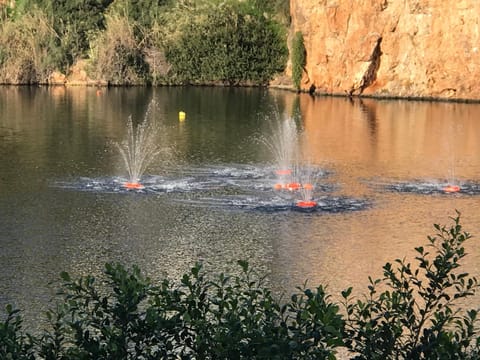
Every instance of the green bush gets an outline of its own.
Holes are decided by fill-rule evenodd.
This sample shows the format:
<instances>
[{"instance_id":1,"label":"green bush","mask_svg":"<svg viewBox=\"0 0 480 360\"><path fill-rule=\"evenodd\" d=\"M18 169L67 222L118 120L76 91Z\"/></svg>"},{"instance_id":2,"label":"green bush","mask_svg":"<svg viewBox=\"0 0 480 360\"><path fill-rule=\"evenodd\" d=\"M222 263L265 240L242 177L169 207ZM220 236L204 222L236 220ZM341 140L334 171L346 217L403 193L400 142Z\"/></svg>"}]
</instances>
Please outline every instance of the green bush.
<instances>
[{"instance_id":1,"label":"green bush","mask_svg":"<svg viewBox=\"0 0 480 360\"><path fill-rule=\"evenodd\" d=\"M172 68L171 74L174 80L181 83L199 84L208 83L222 83L232 85L248 83L259 85L264 85L277 73L283 71L287 58L287 51L284 32L281 26L258 11L248 3L244 4L237 1L226 1L218 5L206 4L195 6L169 14L169 20L175 22L176 27L166 29L171 35L166 35L164 44L166 57Z\"/></svg>"},{"instance_id":2,"label":"green bush","mask_svg":"<svg viewBox=\"0 0 480 360\"><path fill-rule=\"evenodd\" d=\"M19 310L13 309L11 305L7 305L6 309L6 317L4 321L0 321L0 359L19 359L26 360L35 359L34 350L34 343L35 341L31 335L24 333L22 326L23 321L19 313Z\"/></svg>"},{"instance_id":3,"label":"green bush","mask_svg":"<svg viewBox=\"0 0 480 360\"><path fill-rule=\"evenodd\" d=\"M343 295L346 301L347 318L345 331L346 343L351 350L358 354L354 359L479 359L480 340L478 336L477 317L478 310L473 309L461 315L457 305L459 300L473 296L478 288L478 280L467 273L458 273L460 262L466 255L463 243L470 238L469 234L462 231L459 215L454 221L454 225L449 229L435 225L437 232L436 236L428 238L429 242L428 247L432 252L423 247L416 247L418 267L414 268L411 264L399 259L395 261L396 267L388 262L383 268L385 277L375 280L370 279L369 293L364 300L350 301L351 289L344 291Z\"/></svg>"},{"instance_id":4,"label":"green bush","mask_svg":"<svg viewBox=\"0 0 480 360\"><path fill-rule=\"evenodd\" d=\"M108 9L110 13L115 13L126 17L137 25L147 29L152 27L161 14L163 7L167 4L169 0L115 0Z\"/></svg>"},{"instance_id":5,"label":"green bush","mask_svg":"<svg viewBox=\"0 0 480 360\"><path fill-rule=\"evenodd\" d=\"M53 70L59 70L66 73L71 65L77 60L85 58L88 52L90 39L97 32L104 29L104 12L113 0L85 0L81 1L59 0L17 0L14 8L9 11L9 19L13 22L20 24L31 21L32 16L39 12L43 13L44 21L38 25L43 27L47 25L51 28L51 33L44 41L40 33L35 42L39 45L47 44L47 60L53 66ZM17 34L13 34L20 42L22 38L21 30ZM45 82L45 79L41 78L33 82ZM11 66L19 66L13 60ZM22 83L29 83L29 81L18 80Z\"/></svg>"},{"instance_id":6,"label":"green bush","mask_svg":"<svg viewBox=\"0 0 480 360\"><path fill-rule=\"evenodd\" d=\"M8 19L0 24L0 83L7 84L14 84L19 83L26 84L30 84L47 81L48 77L55 68L54 50L52 46L56 40L56 35L53 29L53 26L46 14L41 10L33 7L29 13L17 18Z\"/></svg>"},{"instance_id":7,"label":"green bush","mask_svg":"<svg viewBox=\"0 0 480 360\"><path fill-rule=\"evenodd\" d=\"M292 52L291 56L292 62L292 78L294 85L297 90L300 90L301 84L304 68L306 64L306 50L304 44L303 34L299 31L296 32L292 41Z\"/></svg>"},{"instance_id":8,"label":"green bush","mask_svg":"<svg viewBox=\"0 0 480 360\"><path fill-rule=\"evenodd\" d=\"M71 66L79 60L90 60L89 77L95 77L101 74L103 79L114 85L149 84L190 84L265 85L277 73L283 71L287 58L285 15L287 0L269 0L264 2L257 0L184 0L180 1L160 0L88 0L80 1L58 0L18 0L14 9L2 7L3 32L11 37L6 41L0 42L0 64L5 66L0 71L3 82L20 83L45 83L52 72L56 70L68 75ZM36 10L44 15L44 23L38 24L40 29L47 24L50 30L49 34L28 34L29 42L25 43L25 30ZM44 52L39 57L35 51L38 47Z\"/></svg>"},{"instance_id":9,"label":"green bush","mask_svg":"<svg viewBox=\"0 0 480 360\"><path fill-rule=\"evenodd\" d=\"M149 279L143 277L136 266L128 272L120 265L107 265L106 270L110 292L102 296L94 278L88 277L73 281L68 274L63 274L64 284L63 307L49 313L49 319L54 319L56 331L42 338L41 355L45 357L74 359L85 358L123 359L127 358L164 359L191 358L216 359L257 358L261 359L326 356L333 353L333 346L341 344L342 321L337 306L330 303L323 289L319 287L316 292L306 290L294 296L288 304L281 306L273 297L270 291L262 286L262 280L253 275L246 262L241 262L242 275L234 277L221 275L214 281L207 280L198 264L189 273L183 276L179 288L165 280L158 286L153 286Z\"/></svg>"},{"instance_id":10,"label":"green bush","mask_svg":"<svg viewBox=\"0 0 480 360\"><path fill-rule=\"evenodd\" d=\"M341 313L340 306L332 302L321 285L314 291L303 287L286 301L279 301L265 285L264 279L251 270L247 262L239 261L240 275L232 276L221 274L213 279L208 278L198 263L178 284L165 280L156 286L135 267L128 270L119 264L107 264L105 269L106 281L100 282L91 275L74 280L66 273L62 273L63 282L57 307L46 313L50 326L37 338L23 331L21 315L8 305L4 322L0 320L0 359L292 359L335 359L336 350L347 347L354 359L478 359L480 355L477 309L462 313L456 302L474 295L478 287L477 279L459 271L460 261L465 255L463 244L471 235L462 231L458 216L450 229L436 225L437 236L429 238L430 253L422 247L416 248L419 266L415 268L403 260L396 260L397 267L385 264L383 280L372 280L364 300L351 301L351 288L343 291L345 315Z\"/></svg>"},{"instance_id":11,"label":"green bush","mask_svg":"<svg viewBox=\"0 0 480 360\"><path fill-rule=\"evenodd\" d=\"M95 78L107 81L112 85L141 85L149 82L149 67L145 59L143 49L140 44L136 39L134 33L134 27L127 17L119 15L107 15L106 29L99 34L96 39L92 41L90 55L91 62L90 71Z\"/></svg>"},{"instance_id":12,"label":"green bush","mask_svg":"<svg viewBox=\"0 0 480 360\"><path fill-rule=\"evenodd\" d=\"M58 48L57 65L60 71L67 72L68 68L77 60L85 58L88 52L90 39L95 33L104 29L105 25L104 12L113 0L84 0L80 1L62 0L26 0L27 2L39 4L37 5L45 11L52 20L54 29L57 35L55 46Z\"/></svg>"}]
</instances>

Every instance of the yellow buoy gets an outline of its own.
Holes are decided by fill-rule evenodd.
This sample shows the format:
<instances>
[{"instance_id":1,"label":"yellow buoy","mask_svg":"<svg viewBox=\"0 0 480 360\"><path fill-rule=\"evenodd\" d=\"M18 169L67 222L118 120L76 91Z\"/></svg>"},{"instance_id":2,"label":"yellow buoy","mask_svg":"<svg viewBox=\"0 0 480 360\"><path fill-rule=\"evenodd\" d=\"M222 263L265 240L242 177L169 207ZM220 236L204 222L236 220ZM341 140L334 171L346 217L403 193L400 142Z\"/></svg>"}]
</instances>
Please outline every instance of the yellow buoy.
<instances>
[{"instance_id":1,"label":"yellow buoy","mask_svg":"<svg viewBox=\"0 0 480 360\"><path fill-rule=\"evenodd\" d=\"M180 111L179 114L179 121L184 121L186 117L186 113L182 111Z\"/></svg>"}]
</instances>

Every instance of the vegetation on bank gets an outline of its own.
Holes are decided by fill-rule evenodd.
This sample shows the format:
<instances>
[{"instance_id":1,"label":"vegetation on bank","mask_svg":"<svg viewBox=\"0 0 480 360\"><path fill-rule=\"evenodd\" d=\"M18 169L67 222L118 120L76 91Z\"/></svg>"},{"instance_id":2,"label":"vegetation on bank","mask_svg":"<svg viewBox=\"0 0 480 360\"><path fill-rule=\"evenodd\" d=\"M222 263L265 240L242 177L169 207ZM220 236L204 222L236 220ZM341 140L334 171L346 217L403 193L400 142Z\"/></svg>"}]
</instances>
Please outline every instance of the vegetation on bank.
<instances>
[{"instance_id":1,"label":"vegetation on bank","mask_svg":"<svg viewBox=\"0 0 480 360\"><path fill-rule=\"evenodd\" d=\"M335 359L336 350L347 349L353 359L478 359L480 355L477 309L461 312L457 301L474 296L479 286L476 278L460 270L461 261L466 255L463 243L471 236L462 230L459 214L450 228L435 225L436 235L428 238L428 246L416 248L416 267L401 259L383 266L383 278L371 281L366 295L353 298L351 288L342 292L343 302L336 304L321 285L313 290L304 287L287 299L279 301L265 285L264 279L250 269L247 262L239 261L242 274L234 276L221 274L211 281L197 264L177 285L167 280L155 285L135 267L128 270L118 264L106 264L106 282L101 284L91 275L74 280L66 273L62 274L63 283L57 307L46 313L50 326L37 337L23 329L21 312L9 306L0 327L0 359L279 359Z\"/></svg>"},{"instance_id":2,"label":"vegetation on bank","mask_svg":"<svg viewBox=\"0 0 480 360\"><path fill-rule=\"evenodd\" d=\"M303 73L306 63L306 51L304 43L303 34L299 31L295 33L292 42L292 77L293 83L296 89L300 91L302 77Z\"/></svg>"},{"instance_id":3,"label":"vegetation on bank","mask_svg":"<svg viewBox=\"0 0 480 360\"><path fill-rule=\"evenodd\" d=\"M65 0L16 0L13 7L0 4L0 84L25 84L48 83L53 72L57 71L67 75L74 64L81 60L88 62L86 70L90 78L103 81L113 85L168 84L218 84L233 85L244 84L263 85L284 69L288 54L286 39L289 16L289 0L87 0L80 2Z\"/></svg>"}]
</instances>

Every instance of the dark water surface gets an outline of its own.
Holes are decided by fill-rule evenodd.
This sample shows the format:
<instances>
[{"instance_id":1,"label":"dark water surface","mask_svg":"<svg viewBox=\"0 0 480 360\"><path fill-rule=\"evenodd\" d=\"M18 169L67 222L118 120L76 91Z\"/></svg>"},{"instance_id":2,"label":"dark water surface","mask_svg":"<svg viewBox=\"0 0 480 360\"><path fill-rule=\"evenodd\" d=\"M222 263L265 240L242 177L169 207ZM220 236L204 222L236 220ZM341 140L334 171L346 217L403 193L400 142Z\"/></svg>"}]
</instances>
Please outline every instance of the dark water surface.
<instances>
[{"instance_id":1,"label":"dark water surface","mask_svg":"<svg viewBox=\"0 0 480 360\"><path fill-rule=\"evenodd\" d=\"M203 261L207 270L228 271L238 259L247 259L260 271L269 274L269 281L276 290L289 292L307 280L309 285L326 284L336 298L342 289L352 285L357 293L364 293L368 275L380 276L383 263L398 258L414 258L413 248L426 243L426 236L434 233L432 223L447 224L457 208L462 214L464 227L475 236L468 243L465 270L480 277L480 104L469 104L315 98L288 92L257 89L183 88L135 88L102 90L101 94L92 88L50 88L0 87L0 306L10 303L25 309L27 318L36 319L52 297L61 271L68 271L73 275L100 274L107 260L137 265L154 279L168 277L177 279L197 261ZM273 190L276 158L260 139L269 139L276 124L286 118L293 118L302 134L300 141L304 156L317 171L317 186L314 195L320 206L312 213L295 211L290 206L294 196L287 191L280 195ZM152 99L157 105L153 117L162 129L157 139L168 151L154 162L145 175L145 190L128 192L121 186L125 173L122 158L113 144L125 139L128 116L140 123ZM459 184L461 192L447 195L441 188L448 183ZM186 111L187 117L183 123L178 120L178 111Z\"/></svg>"}]
</instances>

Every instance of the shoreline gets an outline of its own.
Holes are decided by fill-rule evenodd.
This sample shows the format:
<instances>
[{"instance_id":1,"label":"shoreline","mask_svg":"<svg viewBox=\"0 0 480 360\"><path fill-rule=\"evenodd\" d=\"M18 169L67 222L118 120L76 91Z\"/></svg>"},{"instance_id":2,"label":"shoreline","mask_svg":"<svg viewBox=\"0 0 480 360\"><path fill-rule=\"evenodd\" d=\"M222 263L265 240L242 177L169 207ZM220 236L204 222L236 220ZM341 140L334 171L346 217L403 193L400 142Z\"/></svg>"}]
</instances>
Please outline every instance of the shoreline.
<instances>
[{"instance_id":1,"label":"shoreline","mask_svg":"<svg viewBox=\"0 0 480 360\"><path fill-rule=\"evenodd\" d=\"M165 87L212 87L235 88L265 88L292 92L305 95L309 95L313 98L327 97L331 97L351 99L370 99L380 101L396 101L394 100L405 101L434 102L470 104L480 104L480 99L472 98L454 98L427 96L413 96L364 94L333 93L319 92L311 92L304 90L299 91L288 85L257 85L241 84L237 85L207 84L166 84L162 85L140 84L135 84L113 85L105 81L92 81L94 80L82 81L74 80L72 81L66 81L62 83L58 82L29 84L0 84L0 87L49 87L53 88L57 87L72 88L79 87L105 89L106 88L121 88L144 87L148 88Z\"/></svg>"}]
</instances>

